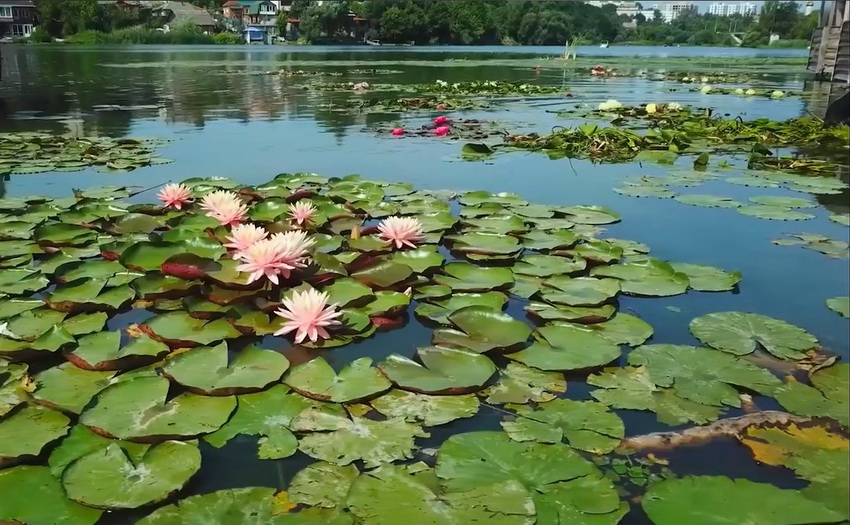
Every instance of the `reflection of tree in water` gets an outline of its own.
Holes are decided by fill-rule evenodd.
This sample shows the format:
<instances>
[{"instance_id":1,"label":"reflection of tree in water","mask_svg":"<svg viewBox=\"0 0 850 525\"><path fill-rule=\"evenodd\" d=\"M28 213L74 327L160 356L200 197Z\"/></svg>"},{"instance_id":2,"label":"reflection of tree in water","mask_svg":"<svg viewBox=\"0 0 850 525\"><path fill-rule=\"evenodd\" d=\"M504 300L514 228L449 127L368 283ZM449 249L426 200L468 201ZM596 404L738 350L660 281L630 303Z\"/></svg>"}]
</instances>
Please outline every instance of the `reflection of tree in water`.
<instances>
[{"instance_id":1,"label":"reflection of tree in water","mask_svg":"<svg viewBox=\"0 0 850 525\"><path fill-rule=\"evenodd\" d=\"M4 198L6 195L6 189L5 182L11 181L10 180L10 175L6 174L7 175L3 175L0 179L0 198Z\"/></svg>"},{"instance_id":2,"label":"reflection of tree in water","mask_svg":"<svg viewBox=\"0 0 850 525\"><path fill-rule=\"evenodd\" d=\"M816 195L816 200L825 208L832 213L841 214L845 214L850 213L850 189L846 188L839 194L832 194ZM847 159L846 154L841 158L834 159L838 165L837 177L846 184L850 185L850 168L847 164Z\"/></svg>"}]
</instances>

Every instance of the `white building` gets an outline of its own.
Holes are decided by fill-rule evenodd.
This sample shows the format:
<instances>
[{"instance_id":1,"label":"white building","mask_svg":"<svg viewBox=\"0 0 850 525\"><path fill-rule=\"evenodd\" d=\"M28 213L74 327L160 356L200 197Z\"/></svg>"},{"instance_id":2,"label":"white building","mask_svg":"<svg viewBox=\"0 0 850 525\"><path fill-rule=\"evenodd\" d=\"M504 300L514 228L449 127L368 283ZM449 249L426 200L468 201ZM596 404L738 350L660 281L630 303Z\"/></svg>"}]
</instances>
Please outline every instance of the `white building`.
<instances>
[{"instance_id":1,"label":"white building","mask_svg":"<svg viewBox=\"0 0 850 525\"><path fill-rule=\"evenodd\" d=\"M692 13L698 13L698 8L696 4L689 2L664 2L658 5L657 9L660 10L662 16L665 23L669 23L676 19L683 14Z\"/></svg>"},{"instance_id":2,"label":"white building","mask_svg":"<svg viewBox=\"0 0 850 525\"><path fill-rule=\"evenodd\" d=\"M594 0L587 2L587 3L596 7L602 7L608 5L614 5L616 8L616 15L625 15L631 18L635 18L638 14L642 14L647 20L652 20L654 15L654 11L657 5L655 5L651 8L647 8L647 3L612 0Z\"/></svg>"},{"instance_id":3,"label":"white building","mask_svg":"<svg viewBox=\"0 0 850 525\"><path fill-rule=\"evenodd\" d=\"M737 14L746 15L754 15L758 12L755 4L751 2L714 2L709 5L708 12L709 14L721 16L729 16Z\"/></svg>"}]
</instances>

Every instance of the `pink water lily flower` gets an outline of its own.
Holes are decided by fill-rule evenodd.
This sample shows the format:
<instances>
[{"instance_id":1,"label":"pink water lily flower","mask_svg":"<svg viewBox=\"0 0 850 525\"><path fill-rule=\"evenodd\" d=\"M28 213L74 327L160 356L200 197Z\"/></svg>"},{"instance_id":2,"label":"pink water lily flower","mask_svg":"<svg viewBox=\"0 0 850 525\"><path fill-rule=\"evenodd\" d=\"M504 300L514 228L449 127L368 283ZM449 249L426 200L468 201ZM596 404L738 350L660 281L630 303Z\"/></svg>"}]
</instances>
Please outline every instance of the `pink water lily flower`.
<instances>
[{"instance_id":1,"label":"pink water lily flower","mask_svg":"<svg viewBox=\"0 0 850 525\"><path fill-rule=\"evenodd\" d=\"M244 221L248 211L246 207L235 193L228 191L214 191L204 196L201 202L201 208L207 212L206 215L215 219L223 226L231 226L236 225Z\"/></svg>"},{"instance_id":2,"label":"pink water lily flower","mask_svg":"<svg viewBox=\"0 0 850 525\"><path fill-rule=\"evenodd\" d=\"M317 210L313 204L309 201L302 200L290 205L289 208L289 212L291 219L299 225L310 222L313 216Z\"/></svg>"},{"instance_id":3,"label":"pink water lily flower","mask_svg":"<svg viewBox=\"0 0 850 525\"><path fill-rule=\"evenodd\" d=\"M410 217L405 217L391 216L383 220L378 226L379 236L395 245L398 250L405 246L415 248L415 242L420 241L423 237L423 227L421 223L418 219Z\"/></svg>"},{"instance_id":4,"label":"pink water lily flower","mask_svg":"<svg viewBox=\"0 0 850 525\"><path fill-rule=\"evenodd\" d=\"M440 126L434 129L434 134L438 136L444 136L450 133L450 129L448 126Z\"/></svg>"},{"instance_id":5,"label":"pink water lily flower","mask_svg":"<svg viewBox=\"0 0 850 525\"><path fill-rule=\"evenodd\" d=\"M233 250L232 259L240 259L240 253L246 250L255 243L267 238L268 233L263 227L250 224L241 224L233 227L231 234L225 239L231 241L223 246Z\"/></svg>"},{"instance_id":6,"label":"pink water lily flower","mask_svg":"<svg viewBox=\"0 0 850 525\"><path fill-rule=\"evenodd\" d=\"M298 231L275 234L271 237L254 243L245 250L239 253L239 258L243 263L236 268L241 272L250 272L247 282L248 285L265 277L274 284L279 284L279 277L288 278L293 270L305 267L307 263L308 250L315 244L315 240L307 238L306 232Z\"/></svg>"},{"instance_id":7,"label":"pink water lily flower","mask_svg":"<svg viewBox=\"0 0 850 525\"><path fill-rule=\"evenodd\" d=\"M312 289L301 292L293 292L292 298L282 300L285 307L277 310L275 314L287 320L281 329L275 332L275 336L284 335L296 330L294 342L298 344L308 338L315 343L319 338L326 339L330 337L326 327L339 325L342 323L337 319L342 313L338 311L336 304L327 305L328 294Z\"/></svg>"},{"instance_id":8,"label":"pink water lily flower","mask_svg":"<svg viewBox=\"0 0 850 525\"><path fill-rule=\"evenodd\" d=\"M442 116L438 116L432 121L437 125L441 125L446 123L450 120L447 116L441 115Z\"/></svg>"},{"instance_id":9,"label":"pink water lily flower","mask_svg":"<svg viewBox=\"0 0 850 525\"><path fill-rule=\"evenodd\" d=\"M167 207L172 207L178 210L182 209L182 206L192 201L192 192L190 188L182 184L171 183L166 185L158 192L157 197Z\"/></svg>"},{"instance_id":10,"label":"pink water lily flower","mask_svg":"<svg viewBox=\"0 0 850 525\"><path fill-rule=\"evenodd\" d=\"M404 129L402 128L394 128L393 130L392 128L391 134L394 136L402 136L404 133Z\"/></svg>"}]
</instances>

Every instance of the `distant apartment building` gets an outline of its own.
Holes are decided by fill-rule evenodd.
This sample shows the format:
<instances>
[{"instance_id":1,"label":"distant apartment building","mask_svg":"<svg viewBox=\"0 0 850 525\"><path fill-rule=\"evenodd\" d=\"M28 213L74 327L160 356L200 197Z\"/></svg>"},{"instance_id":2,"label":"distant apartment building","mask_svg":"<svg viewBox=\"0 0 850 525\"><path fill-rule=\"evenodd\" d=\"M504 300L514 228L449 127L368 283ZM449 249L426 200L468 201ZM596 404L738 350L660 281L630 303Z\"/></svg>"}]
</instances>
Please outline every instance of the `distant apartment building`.
<instances>
[{"instance_id":1,"label":"distant apartment building","mask_svg":"<svg viewBox=\"0 0 850 525\"><path fill-rule=\"evenodd\" d=\"M698 8L696 4L689 2L663 2L656 7L660 12L665 23L669 23L683 15L692 13L694 14L698 13Z\"/></svg>"},{"instance_id":2,"label":"distant apartment building","mask_svg":"<svg viewBox=\"0 0 850 525\"><path fill-rule=\"evenodd\" d=\"M754 16L757 12L757 8L755 3L749 2L714 2L709 5L708 12L709 14L721 16L730 16L738 14L746 16Z\"/></svg>"},{"instance_id":3,"label":"distant apartment building","mask_svg":"<svg viewBox=\"0 0 850 525\"><path fill-rule=\"evenodd\" d=\"M641 14L648 19L653 19L655 7L649 8L645 7L648 5L640 2L623 1L609 0L595 0L587 2L587 3L596 7L602 7L608 5L615 5L617 15L625 15L631 18L635 18L637 15Z\"/></svg>"},{"instance_id":4,"label":"distant apartment building","mask_svg":"<svg viewBox=\"0 0 850 525\"><path fill-rule=\"evenodd\" d=\"M36 10L33 0L0 0L0 37L29 37L33 32L36 22L35 12Z\"/></svg>"}]
</instances>

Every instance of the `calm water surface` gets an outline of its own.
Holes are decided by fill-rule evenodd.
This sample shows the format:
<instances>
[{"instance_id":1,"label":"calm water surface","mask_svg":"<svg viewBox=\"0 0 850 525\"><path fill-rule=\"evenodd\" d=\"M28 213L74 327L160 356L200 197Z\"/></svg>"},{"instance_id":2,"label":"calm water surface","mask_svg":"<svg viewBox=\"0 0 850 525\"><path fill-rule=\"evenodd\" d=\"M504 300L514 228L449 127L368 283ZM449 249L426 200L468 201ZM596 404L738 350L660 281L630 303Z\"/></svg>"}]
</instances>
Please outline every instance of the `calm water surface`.
<instances>
[{"instance_id":1,"label":"calm water surface","mask_svg":"<svg viewBox=\"0 0 850 525\"><path fill-rule=\"evenodd\" d=\"M621 307L642 317L655 327L654 342L696 344L687 329L690 319L706 313L731 310L752 311L783 319L809 330L831 351L848 358L848 322L825 307L825 298L849 295L848 262L797 247L775 246L770 241L786 234L810 232L848 241L848 228L826 220L830 213L850 211L849 193L817 197L816 219L802 222L767 221L741 215L732 210L692 207L671 200L631 198L612 191L623 179L662 173L670 167L635 163L598 166L583 160L550 160L542 154L511 153L481 164L459 161L461 142L418 138L392 139L376 135L366 128L397 123L417 127L434 115L346 114L330 110L327 105L344 103L357 95L304 89L318 82L422 83L437 80L506 80L562 85L574 98L560 96L494 104L490 110L468 112L462 116L496 120L507 129L546 132L554 126L578 123L544 111L594 106L610 97L626 104L675 101L748 118L767 116L779 120L822 111L824 86L812 82L801 66L767 67L765 57L800 58L806 51L723 48L589 48L581 50L579 63L566 68L549 58L563 51L558 48L393 48L372 49L341 47L143 47L101 48L4 46L0 109L0 132L33 130L90 135L162 137L174 140L161 153L176 162L118 175L94 171L9 176L1 190L8 196L39 194L68 197L71 189L108 184L151 186L195 176L224 176L250 184L266 181L278 173L308 171L330 176L358 173L367 178L409 182L422 189L513 191L534 202L557 205L594 204L609 206L622 214L622 222L608 228L605 235L648 243L656 257L742 271L744 278L737 293L690 293L669 299L622 299ZM285 486L293 474L312 460L300 454L283 461L257 461L254 438L238 438L219 451L204 445L204 469L183 494L252 485ZM804 92L804 96L776 100L700 94L683 85L632 77L596 79L582 73L595 62L641 71L733 70L755 74L751 85ZM735 446L717 444L681 452L677 471L741 476L790 486L793 478L786 469L754 467L748 453ZM324 356L337 368L363 355L378 359L395 352L407 355L430 339L430 331L412 318L407 327ZM726 195L741 201L756 195L808 196L781 189L746 188L717 180L682 192ZM498 428L500 414L483 408L478 417L431 429L432 437L424 446L435 446L452 433L479 428ZM624 414L628 435L656 429L654 415ZM258 74L285 68L342 73L337 77L293 78ZM569 386L568 397L586 398L587 390L578 380ZM108 523L132 523L130 514L103 518ZM113 319L112 324L139 320L136 313ZM645 520L636 510L623 523L640 523ZM744 67L730 62L735 57L756 59ZM520 304L511 304L510 313L524 319ZM268 339L270 349L287 346L281 339ZM745 167L743 158L729 158L732 163ZM838 175L848 181L846 164Z\"/></svg>"}]
</instances>

